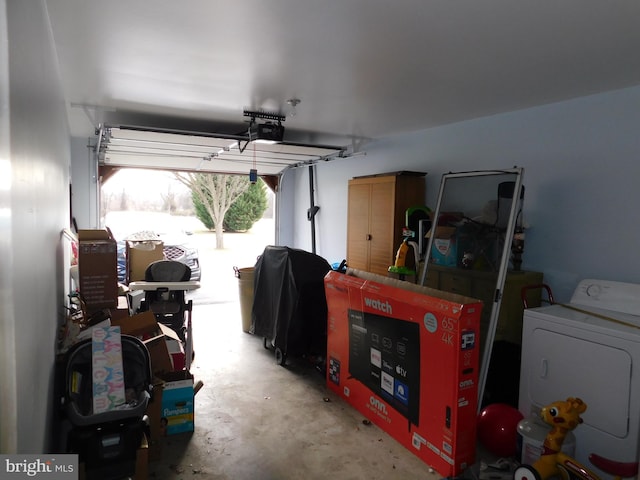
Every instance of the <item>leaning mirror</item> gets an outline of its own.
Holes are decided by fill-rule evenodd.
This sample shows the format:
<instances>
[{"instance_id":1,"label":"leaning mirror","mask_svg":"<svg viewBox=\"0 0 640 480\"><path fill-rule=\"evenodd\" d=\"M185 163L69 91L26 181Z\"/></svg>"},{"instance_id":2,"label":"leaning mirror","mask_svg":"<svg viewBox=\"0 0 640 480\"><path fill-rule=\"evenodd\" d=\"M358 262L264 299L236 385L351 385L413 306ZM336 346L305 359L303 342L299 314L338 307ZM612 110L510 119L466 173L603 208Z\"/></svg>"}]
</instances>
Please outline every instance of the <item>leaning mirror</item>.
<instances>
[{"instance_id":1,"label":"leaning mirror","mask_svg":"<svg viewBox=\"0 0 640 480\"><path fill-rule=\"evenodd\" d=\"M524 189L522 182L523 168L514 168L505 170L450 173L442 176L436 208L433 213L431 228L427 234L428 239L424 265L420 277L420 283L433 288L483 300L483 308L480 327L480 366L478 374L478 408L482 407L485 388L507 272L520 270L523 245L521 232L523 227L522 208Z\"/></svg>"}]
</instances>

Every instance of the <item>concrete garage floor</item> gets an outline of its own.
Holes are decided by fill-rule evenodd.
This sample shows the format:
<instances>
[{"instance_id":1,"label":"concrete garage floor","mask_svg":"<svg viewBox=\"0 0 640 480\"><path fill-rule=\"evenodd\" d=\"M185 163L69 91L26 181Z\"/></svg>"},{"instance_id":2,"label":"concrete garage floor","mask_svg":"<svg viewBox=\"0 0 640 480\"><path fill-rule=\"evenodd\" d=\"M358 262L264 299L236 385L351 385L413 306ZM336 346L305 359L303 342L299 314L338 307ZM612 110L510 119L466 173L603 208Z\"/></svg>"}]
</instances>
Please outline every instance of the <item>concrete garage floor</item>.
<instances>
[{"instance_id":1,"label":"concrete garage floor","mask_svg":"<svg viewBox=\"0 0 640 480\"><path fill-rule=\"evenodd\" d=\"M195 433L165 437L162 459L149 465L150 478L167 479L299 480L304 479L436 479L442 477L375 425L365 425L363 416L327 389L323 375L303 359L288 359L286 368L278 365L273 351L264 348L262 339L242 332L239 301L224 302L193 306L195 361L191 369L195 379L205 382L195 399Z\"/></svg>"}]
</instances>

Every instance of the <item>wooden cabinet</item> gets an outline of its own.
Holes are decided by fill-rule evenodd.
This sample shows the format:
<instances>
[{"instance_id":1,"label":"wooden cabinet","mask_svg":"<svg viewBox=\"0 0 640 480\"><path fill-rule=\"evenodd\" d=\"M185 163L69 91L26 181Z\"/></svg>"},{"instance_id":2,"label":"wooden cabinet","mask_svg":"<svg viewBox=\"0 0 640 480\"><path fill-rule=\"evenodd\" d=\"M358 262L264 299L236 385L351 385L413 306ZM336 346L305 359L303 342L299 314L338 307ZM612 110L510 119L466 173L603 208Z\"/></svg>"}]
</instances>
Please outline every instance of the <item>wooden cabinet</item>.
<instances>
[{"instance_id":1,"label":"wooden cabinet","mask_svg":"<svg viewBox=\"0 0 640 480\"><path fill-rule=\"evenodd\" d=\"M517 408L518 400L520 365L520 346L522 342L522 332L524 307L521 296L522 287L530 285L540 285L543 281L543 273L528 271L511 271L506 274L501 304L498 316L491 358L488 368L482 404L497 403L507 403ZM429 264L425 285L430 287L480 299L484 302L480 325L480 357L484 356L485 346L496 288L497 272L472 270ZM541 289L531 289L527 291L527 308L541 306Z\"/></svg>"},{"instance_id":2,"label":"wooden cabinet","mask_svg":"<svg viewBox=\"0 0 640 480\"><path fill-rule=\"evenodd\" d=\"M354 178L349 181L348 202L347 251L347 266L387 276L388 267L394 263L396 251L402 240L402 229L405 225L405 212L410 207L425 204L425 174L414 172L398 172L387 174Z\"/></svg>"},{"instance_id":3,"label":"wooden cabinet","mask_svg":"<svg viewBox=\"0 0 640 480\"><path fill-rule=\"evenodd\" d=\"M493 300L496 288L497 272L469 270L430 264L427 274L426 286L479 299L485 303L481 319L481 338L486 338ZM541 284L543 280L543 274L539 272L525 271L513 271L507 273L496 329L494 341L505 341L520 345L522 334L522 318L524 309L521 294L522 286ZM529 308L540 306L541 300L541 294L540 289L528 291L527 300Z\"/></svg>"}]
</instances>

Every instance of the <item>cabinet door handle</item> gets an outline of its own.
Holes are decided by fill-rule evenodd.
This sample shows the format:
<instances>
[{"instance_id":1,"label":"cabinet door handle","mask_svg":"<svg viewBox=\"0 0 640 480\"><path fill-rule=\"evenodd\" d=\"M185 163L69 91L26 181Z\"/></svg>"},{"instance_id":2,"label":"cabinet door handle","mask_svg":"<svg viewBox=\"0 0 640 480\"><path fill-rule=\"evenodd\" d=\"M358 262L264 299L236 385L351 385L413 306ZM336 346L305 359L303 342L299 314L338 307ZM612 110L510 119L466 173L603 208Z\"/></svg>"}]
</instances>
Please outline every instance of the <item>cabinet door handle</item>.
<instances>
[{"instance_id":1,"label":"cabinet door handle","mask_svg":"<svg viewBox=\"0 0 640 480\"><path fill-rule=\"evenodd\" d=\"M369 241L372 239L372 235L371 234L367 234L366 236L366 240Z\"/></svg>"}]
</instances>

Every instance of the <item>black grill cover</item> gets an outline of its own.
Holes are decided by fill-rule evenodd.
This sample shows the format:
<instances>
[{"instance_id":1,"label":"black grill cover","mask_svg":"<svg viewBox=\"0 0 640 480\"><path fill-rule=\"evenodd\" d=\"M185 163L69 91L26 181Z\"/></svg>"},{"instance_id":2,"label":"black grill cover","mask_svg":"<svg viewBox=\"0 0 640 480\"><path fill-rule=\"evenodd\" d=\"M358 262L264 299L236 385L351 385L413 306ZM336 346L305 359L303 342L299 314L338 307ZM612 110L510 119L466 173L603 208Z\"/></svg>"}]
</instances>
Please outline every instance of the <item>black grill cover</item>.
<instances>
[{"instance_id":1,"label":"black grill cover","mask_svg":"<svg viewBox=\"0 0 640 480\"><path fill-rule=\"evenodd\" d=\"M319 256L303 250L280 246L267 246L257 261L255 268L251 333L261 336L270 341L274 347L281 349L284 354L326 354L326 341L327 307L324 286L324 277L331 267L327 261Z\"/></svg>"}]
</instances>

